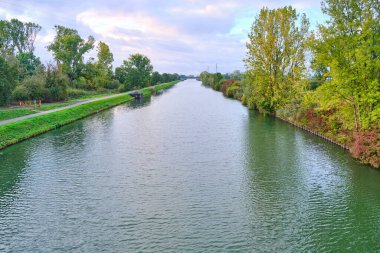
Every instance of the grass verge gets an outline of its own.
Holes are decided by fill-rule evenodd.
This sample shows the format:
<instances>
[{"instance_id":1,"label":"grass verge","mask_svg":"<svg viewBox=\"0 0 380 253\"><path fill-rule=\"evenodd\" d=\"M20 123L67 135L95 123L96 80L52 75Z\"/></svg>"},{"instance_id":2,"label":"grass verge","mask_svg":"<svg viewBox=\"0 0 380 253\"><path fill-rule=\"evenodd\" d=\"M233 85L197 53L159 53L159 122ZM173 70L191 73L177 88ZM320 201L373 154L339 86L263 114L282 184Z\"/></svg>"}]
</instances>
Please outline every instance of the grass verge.
<instances>
[{"instance_id":1,"label":"grass verge","mask_svg":"<svg viewBox=\"0 0 380 253\"><path fill-rule=\"evenodd\" d=\"M147 87L140 90L139 91L143 93L145 97L146 96L150 96L155 93L161 90L167 89L171 87L180 82L179 79L178 81L174 81L167 83L156 85L151 87Z\"/></svg>"},{"instance_id":2,"label":"grass verge","mask_svg":"<svg viewBox=\"0 0 380 253\"><path fill-rule=\"evenodd\" d=\"M75 102L64 102L64 103L44 104L40 107L21 108L17 109L8 109L0 110L0 121L11 119L19 117L37 113L43 111L51 110L54 109L59 108L73 104Z\"/></svg>"},{"instance_id":3,"label":"grass verge","mask_svg":"<svg viewBox=\"0 0 380 253\"><path fill-rule=\"evenodd\" d=\"M60 111L47 114L3 125L0 126L0 149L1 149L19 142L41 134L53 129L63 126L85 117L115 106L129 101L133 99L130 95L125 94L120 96L110 98L96 101Z\"/></svg>"}]
</instances>

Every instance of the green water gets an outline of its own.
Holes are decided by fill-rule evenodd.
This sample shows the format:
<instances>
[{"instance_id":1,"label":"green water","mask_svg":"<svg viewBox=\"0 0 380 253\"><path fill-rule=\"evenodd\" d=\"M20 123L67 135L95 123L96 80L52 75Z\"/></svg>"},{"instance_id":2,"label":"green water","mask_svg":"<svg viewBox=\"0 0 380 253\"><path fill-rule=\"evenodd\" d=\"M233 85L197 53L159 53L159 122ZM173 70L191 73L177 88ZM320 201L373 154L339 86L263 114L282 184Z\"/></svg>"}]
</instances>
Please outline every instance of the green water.
<instances>
[{"instance_id":1,"label":"green water","mask_svg":"<svg viewBox=\"0 0 380 253\"><path fill-rule=\"evenodd\" d=\"M351 159L345 151L275 119L250 112L238 102L224 98L221 94L201 86L198 81L189 80L148 101L119 106L110 110L0 151L0 252L272 252L380 252L380 173Z\"/></svg>"}]
</instances>

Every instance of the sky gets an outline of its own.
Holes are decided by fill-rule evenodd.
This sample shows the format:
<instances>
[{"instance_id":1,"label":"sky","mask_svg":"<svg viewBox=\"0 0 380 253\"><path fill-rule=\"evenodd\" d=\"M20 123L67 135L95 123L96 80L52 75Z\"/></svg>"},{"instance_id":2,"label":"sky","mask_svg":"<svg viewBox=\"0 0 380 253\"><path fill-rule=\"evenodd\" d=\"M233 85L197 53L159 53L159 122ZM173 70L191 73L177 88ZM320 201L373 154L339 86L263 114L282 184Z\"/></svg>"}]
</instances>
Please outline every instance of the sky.
<instances>
[{"instance_id":1,"label":"sky","mask_svg":"<svg viewBox=\"0 0 380 253\"><path fill-rule=\"evenodd\" d=\"M216 63L219 72L230 73L236 70L244 70L243 60L246 55L246 44L251 26L261 7L275 8L291 5L301 13L306 13L313 29L327 19L320 10L321 4L318 0L214 0L94 0L0 0L0 19L10 20L16 18L24 22L34 22L39 24L42 28L35 42L35 53L45 63L53 59L51 52L47 51L46 46L53 41L55 33L54 25L61 25L76 29L83 38L93 35L97 42L102 41L108 44L114 56L114 67L120 66L125 59L131 54L138 53L144 54L150 58L155 70L164 73L192 74L196 75L205 70L216 72ZM93 57L97 54L95 49L85 57Z\"/></svg>"}]
</instances>

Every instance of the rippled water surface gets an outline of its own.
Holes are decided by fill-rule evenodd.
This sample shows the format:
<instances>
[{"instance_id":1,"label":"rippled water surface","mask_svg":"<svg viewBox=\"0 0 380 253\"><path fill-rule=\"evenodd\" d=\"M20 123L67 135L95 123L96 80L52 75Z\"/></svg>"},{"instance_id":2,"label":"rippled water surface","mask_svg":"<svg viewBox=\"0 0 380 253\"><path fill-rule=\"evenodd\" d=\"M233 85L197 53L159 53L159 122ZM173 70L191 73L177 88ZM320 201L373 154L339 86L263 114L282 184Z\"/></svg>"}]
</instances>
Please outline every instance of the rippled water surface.
<instances>
[{"instance_id":1,"label":"rippled water surface","mask_svg":"<svg viewBox=\"0 0 380 253\"><path fill-rule=\"evenodd\" d=\"M119 106L110 110L0 151L0 252L252 252L363 252L380 251L380 173L353 161L343 150L272 118L250 112L238 102L224 98L221 94L201 86L198 81L188 80L148 101Z\"/></svg>"}]
</instances>

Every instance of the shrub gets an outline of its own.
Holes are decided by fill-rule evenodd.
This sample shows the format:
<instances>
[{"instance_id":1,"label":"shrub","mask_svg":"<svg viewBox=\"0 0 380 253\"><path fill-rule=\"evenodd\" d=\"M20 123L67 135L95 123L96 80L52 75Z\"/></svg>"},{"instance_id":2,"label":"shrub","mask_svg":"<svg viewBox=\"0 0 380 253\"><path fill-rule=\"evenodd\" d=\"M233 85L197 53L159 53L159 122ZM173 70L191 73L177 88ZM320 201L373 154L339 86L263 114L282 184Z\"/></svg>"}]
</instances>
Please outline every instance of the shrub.
<instances>
[{"instance_id":1,"label":"shrub","mask_svg":"<svg viewBox=\"0 0 380 253\"><path fill-rule=\"evenodd\" d=\"M120 86L121 85L119 81L117 80L110 80L107 82L106 83L104 87L107 89L118 89Z\"/></svg>"},{"instance_id":2,"label":"shrub","mask_svg":"<svg viewBox=\"0 0 380 253\"><path fill-rule=\"evenodd\" d=\"M221 84L220 90L225 96L227 92L227 88L232 85L236 83L237 82L239 81L236 79L229 79L224 81L223 80L222 86Z\"/></svg>"},{"instance_id":3,"label":"shrub","mask_svg":"<svg viewBox=\"0 0 380 253\"><path fill-rule=\"evenodd\" d=\"M68 77L64 74L57 68L51 65L49 65L46 72L46 77L45 86L48 90L48 92L47 96L45 100L49 102L60 101L66 100L68 96L67 92L67 88L69 84L69 82Z\"/></svg>"},{"instance_id":4,"label":"shrub","mask_svg":"<svg viewBox=\"0 0 380 253\"><path fill-rule=\"evenodd\" d=\"M354 141L350 149L350 151L353 157L359 159L361 162L369 164L376 168L380 168L380 130L374 130L370 131L365 131L356 133L354 137Z\"/></svg>"},{"instance_id":5,"label":"shrub","mask_svg":"<svg viewBox=\"0 0 380 253\"><path fill-rule=\"evenodd\" d=\"M77 98L82 97L88 94L89 93L84 90L80 89L69 88L68 90L67 88L67 94L69 98Z\"/></svg>"},{"instance_id":6,"label":"shrub","mask_svg":"<svg viewBox=\"0 0 380 253\"><path fill-rule=\"evenodd\" d=\"M33 75L35 76L28 77L24 79L21 83L21 86L24 86L27 90L29 95L29 99L34 100L42 100L46 101L46 99L48 95L48 90L45 86L45 82L46 80L44 76L42 75Z\"/></svg>"},{"instance_id":7,"label":"shrub","mask_svg":"<svg viewBox=\"0 0 380 253\"><path fill-rule=\"evenodd\" d=\"M235 93L236 94L240 91L240 87L236 85L231 85L233 86L229 86L226 91L226 94L224 94L228 97L233 98L235 97Z\"/></svg>"},{"instance_id":8,"label":"shrub","mask_svg":"<svg viewBox=\"0 0 380 253\"><path fill-rule=\"evenodd\" d=\"M18 101L22 100L20 101L28 100L30 99L30 95L28 90L25 86L21 85L20 85L16 87L12 94L12 99Z\"/></svg>"}]
</instances>

